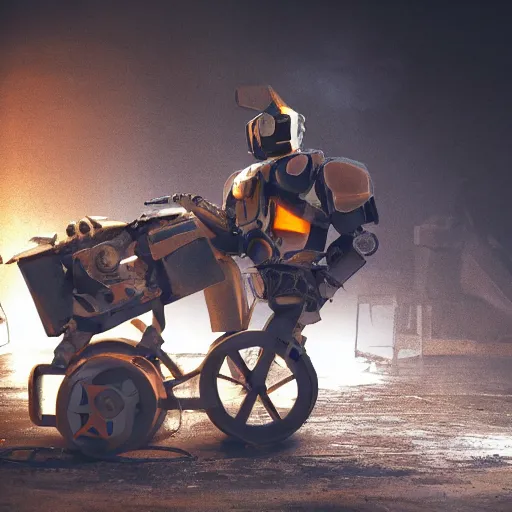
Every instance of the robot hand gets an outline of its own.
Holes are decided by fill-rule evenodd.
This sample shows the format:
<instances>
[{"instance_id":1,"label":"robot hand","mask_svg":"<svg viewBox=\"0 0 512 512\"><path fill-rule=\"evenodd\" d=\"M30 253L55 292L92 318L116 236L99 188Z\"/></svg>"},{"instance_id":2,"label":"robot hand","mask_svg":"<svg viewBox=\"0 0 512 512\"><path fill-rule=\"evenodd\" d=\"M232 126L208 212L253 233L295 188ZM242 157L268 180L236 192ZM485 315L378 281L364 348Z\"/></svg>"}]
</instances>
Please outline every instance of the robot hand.
<instances>
[{"instance_id":1,"label":"robot hand","mask_svg":"<svg viewBox=\"0 0 512 512\"><path fill-rule=\"evenodd\" d=\"M374 233L367 231L363 230L354 237L353 244L354 249L362 256L367 257L373 255L378 250L379 246L379 242L377 237Z\"/></svg>"},{"instance_id":2,"label":"robot hand","mask_svg":"<svg viewBox=\"0 0 512 512\"><path fill-rule=\"evenodd\" d=\"M241 242L241 232L236 226L235 219L222 209L198 195L188 194L174 194L172 198L174 202L178 203L188 211L191 212L211 230L218 236L216 242L219 247L227 252L231 253L234 251L237 255L240 250Z\"/></svg>"},{"instance_id":3,"label":"robot hand","mask_svg":"<svg viewBox=\"0 0 512 512\"><path fill-rule=\"evenodd\" d=\"M340 287L366 263L365 256L373 254L377 249L374 235L368 232L361 231L355 235L341 235L336 241L331 244L327 250L326 256L327 270L323 276L329 286ZM356 240L362 243L358 246ZM369 242L365 246L362 242ZM367 239L367 234L371 236ZM363 237L359 241L358 237ZM323 293L326 295L327 290Z\"/></svg>"},{"instance_id":4,"label":"robot hand","mask_svg":"<svg viewBox=\"0 0 512 512\"><path fill-rule=\"evenodd\" d=\"M373 256L379 247L379 242L377 236L373 233L360 228L352 235L341 235L338 240L329 246L326 255L327 264L330 266L334 264L342 257L350 251L354 250L363 257Z\"/></svg>"},{"instance_id":5,"label":"robot hand","mask_svg":"<svg viewBox=\"0 0 512 512\"><path fill-rule=\"evenodd\" d=\"M204 199L202 196L191 194L175 194L171 197L175 203L179 204L187 210L196 214L201 218L201 212L203 215L207 213L216 218L218 223L219 222L225 225L227 218L226 212L214 204L209 201Z\"/></svg>"}]
</instances>

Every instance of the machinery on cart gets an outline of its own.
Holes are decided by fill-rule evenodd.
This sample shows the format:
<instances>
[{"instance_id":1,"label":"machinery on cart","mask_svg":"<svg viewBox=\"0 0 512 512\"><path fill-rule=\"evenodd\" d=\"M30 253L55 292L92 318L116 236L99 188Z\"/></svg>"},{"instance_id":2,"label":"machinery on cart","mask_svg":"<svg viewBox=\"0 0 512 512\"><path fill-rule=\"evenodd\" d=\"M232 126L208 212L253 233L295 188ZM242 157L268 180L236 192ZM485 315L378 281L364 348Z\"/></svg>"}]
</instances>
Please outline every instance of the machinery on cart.
<instances>
[{"instance_id":1,"label":"machinery on cart","mask_svg":"<svg viewBox=\"0 0 512 512\"><path fill-rule=\"evenodd\" d=\"M285 439L299 429L309 416L317 398L317 376L305 349L291 333L301 312L291 306L284 314L271 317L262 331L247 330L251 313L242 275L234 259L216 249L214 236L195 215L180 208L164 208L142 216L130 224L89 217L67 226L67 239L58 242L57 237L33 239L38 246L12 258L8 263L17 263L29 288L47 335L63 337L75 343L81 333L87 333L87 341L72 356L67 365L41 364L34 368L29 378L29 411L32 422L39 426L56 427L70 447L92 456L118 453L144 446L161 427L169 410L204 410L215 426L228 435L253 444L273 443ZM186 373L162 348L163 306L204 289L213 332L225 332L212 344L202 363L193 371ZM92 335L105 331L129 320L143 332L142 340L108 339L87 344ZM55 414L43 414L42 404L44 375L63 375L57 396ZM194 378L199 379L199 396L177 397L174 390ZM153 326L146 326L136 317L153 310ZM248 276L256 291L258 274Z\"/></svg>"},{"instance_id":2,"label":"machinery on cart","mask_svg":"<svg viewBox=\"0 0 512 512\"><path fill-rule=\"evenodd\" d=\"M289 107L271 87L247 86L236 89L237 105L260 113L246 124L248 149L258 162L231 175L225 184L223 209L193 194L177 194L155 199L145 204L179 204L183 208L165 208L145 214L129 224L89 216L67 226L67 238L59 242L57 236L33 238L38 246L11 259L21 270L48 336L63 336L51 365L38 365L32 372L29 388L30 415L34 424L55 426L71 446L90 454L113 453L144 445L162 425L167 409L203 409L219 430L252 444L275 443L293 434L308 419L317 398L317 376L304 347L303 327L321 320L319 310L351 276L361 269L378 248L377 237L363 226L379 222L370 176L363 163L340 157L326 157L321 150L302 150L305 117ZM162 349L165 324L164 305L203 290L213 331L226 333L212 344L201 366L188 374ZM247 280L255 296L267 301L274 314L261 331L248 330L253 308L248 305L245 281L233 256L247 256L255 265ZM89 345L91 338L151 310L154 319L149 327L136 322L143 334L138 343L117 339ZM43 414L40 405L42 376L50 374L63 374L54 415ZM178 386L199 376L199 396L178 399L175 392ZM330 226L340 235L326 248Z\"/></svg>"}]
</instances>

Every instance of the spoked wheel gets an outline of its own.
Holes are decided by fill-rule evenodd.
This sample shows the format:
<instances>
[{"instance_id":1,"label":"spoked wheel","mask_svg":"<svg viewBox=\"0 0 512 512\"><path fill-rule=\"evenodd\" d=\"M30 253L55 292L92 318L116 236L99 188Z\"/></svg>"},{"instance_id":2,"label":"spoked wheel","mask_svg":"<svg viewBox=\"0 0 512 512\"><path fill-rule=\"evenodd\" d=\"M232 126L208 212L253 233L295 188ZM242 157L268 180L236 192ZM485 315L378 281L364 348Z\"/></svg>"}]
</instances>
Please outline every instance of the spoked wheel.
<instances>
[{"instance_id":1,"label":"spoked wheel","mask_svg":"<svg viewBox=\"0 0 512 512\"><path fill-rule=\"evenodd\" d=\"M278 442L287 438L300 428L310 415L316 401L318 390L317 376L309 358L300 347L289 348L287 344L273 337L264 331L245 331L232 335L213 347L207 355L201 372L200 383L201 398L206 404L206 412L213 424L225 433L251 444L262 445Z\"/></svg>"},{"instance_id":2,"label":"spoked wheel","mask_svg":"<svg viewBox=\"0 0 512 512\"><path fill-rule=\"evenodd\" d=\"M101 354L81 361L69 371L62 383L57 397L56 416L58 430L71 448L75 448L90 456L107 456L138 448L146 444L156 432L162 423L165 413L158 404L166 395L162 380L154 366L142 357L119 354Z\"/></svg>"}]
</instances>

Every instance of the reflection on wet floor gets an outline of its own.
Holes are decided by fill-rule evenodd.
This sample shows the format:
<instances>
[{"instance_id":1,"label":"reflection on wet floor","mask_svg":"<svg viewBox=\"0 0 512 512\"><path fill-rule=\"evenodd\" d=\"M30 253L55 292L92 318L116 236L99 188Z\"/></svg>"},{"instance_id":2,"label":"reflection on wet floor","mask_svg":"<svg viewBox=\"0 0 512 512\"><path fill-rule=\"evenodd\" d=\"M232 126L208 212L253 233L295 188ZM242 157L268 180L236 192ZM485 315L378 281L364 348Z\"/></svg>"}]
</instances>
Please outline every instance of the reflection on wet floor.
<instances>
[{"instance_id":1,"label":"reflection on wet floor","mask_svg":"<svg viewBox=\"0 0 512 512\"><path fill-rule=\"evenodd\" d=\"M412 458L432 467L447 467L461 460L466 464L477 464L487 466L510 463L512 459L512 438L509 431L512 421L512 358L455 357L431 357L424 360L401 364L398 368L378 368L352 356L349 349L339 350L336 358L322 357L322 352L313 348L311 357L318 374L320 391L317 404L309 420L296 436L299 444L294 446L293 451L309 453L309 446L324 446L323 450L337 456L352 456L356 453L362 456L384 462L394 458ZM27 350L11 345L11 353L0 355L0 391L25 409L27 380L32 367L37 364L50 362L54 344L49 342ZM44 412L49 414L53 412L60 377L45 377ZM187 412L182 417L184 435L209 424L203 413ZM177 356L178 363L186 370L193 370L202 360L201 354ZM179 412L175 411L169 414L164 431L172 433L180 424ZM197 384L196 379L187 384L182 391L185 395L196 392Z\"/></svg>"},{"instance_id":2,"label":"reflection on wet floor","mask_svg":"<svg viewBox=\"0 0 512 512\"><path fill-rule=\"evenodd\" d=\"M313 363L318 375L320 389L338 389L345 386L354 386L376 384L382 380L382 375L370 370L371 364L360 358L355 358L351 350L340 350L335 359L330 356L322 359L317 353L313 359ZM0 358L4 361L0 375L0 387L26 388L29 374L33 367L38 364L51 362L53 355L53 347L50 342L40 348L31 347L26 349L18 345L7 345L0 354ZM190 371L199 365L204 355L198 354L176 354L180 364L185 371Z\"/></svg>"},{"instance_id":3,"label":"reflection on wet floor","mask_svg":"<svg viewBox=\"0 0 512 512\"><path fill-rule=\"evenodd\" d=\"M389 467L414 467L429 471L435 468L470 467L487 468L512 463L512 440L510 428L512 420L512 359L495 358L448 357L444 358L428 358L423 362L404 364L394 371L367 372L368 365L352 358L352 362L338 367L317 364L326 374L319 372L321 387L316 405L310 418L284 449L286 453L301 457L314 456L360 459L368 463ZM11 411L17 410L18 425L14 430L9 417L0 417L0 429L7 433L8 442L15 444L36 436L47 435L50 443L59 442L54 429L40 429L31 426L26 411L26 380L32 364L50 361L51 350L0 356L0 387L3 391L0 403ZM222 438L203 413L171 411L158 437L165 443L177 444L205 457L219 455L219 443ZM178 360L187 369L193 369L201 360L201 355L189 356ZM185 395L196 391L196 381L190 381L182 391ZM181 426L180 433L171 440L167 439ZM8 374L1 368L10 360ZM50 409L55 399L50 397L47 404Z\"/></svg>"},{"instance_id":4,"label":"reflection on wet floor","mask_svg":"<svg viewBox=\"0 0 512 512\"><path fill-rule=\"evenodd\" d=\"M512 458L512 436L500 435L469 434L465 435L455 436L444 440L444 441L433 435L425 436L420 436L412 441L418 452L423 452L427 449L431 451L435 450L443 453L444 458L455 460L462 455L476 457L494 457L501 460L504 458ZM407 431L406 435L414 435L415 431Z\"/></svg>"},{"instance_id":5,"label":"reflection on wet floor","mask_svg":"<svg viewBox=\"0 0 512 512\"><path fill-rule=\"evenodd\" d=\"M512 358L468 357L469 356L427 358L423 361L405 364L384 376L384 385L345 389L340 392L325 391L320 393L316 408L304 431L311 435L321 435L334 441L333 450L340 456L354 455L380 460L387 464L391 461L416 461L414 465L431 468L476 467L492 467L512 464L512 438L510 428L512 424Z\"/></svg>"},{"instance_id":6,"label":"reflection on wet floor","mask_svg":"<svg viewBox=\"0 0 512 512\"><path fill-rule=\"evenodd\" d=\"M26 349L12 345L7 345L0 354L0 360L2 363L0 374L0 388L26 388L29 375L33 367L38 364L51 362L52 354L52 349L37 349L32 347Z\"/></svg>"},{"instance_id":7,"label":"reflection on wet floor","mask_svg":"<svg viewBox=\"0 0 512 512\"><path fill-rule=\"evenodd\" d=\"M0 389L11 389L17 394L19 399L23 401L27 399L27 386L28 378L33 367L38 364L51 362L53 355L53 340L46 340L36 347L24 348L19 345L10 345L4 348L3 353L0 357ZM368 372L369 364L361 359L357 359L347 350L338 352L337 362L322 357L322 353L317 351L314 363L319 378L319 389L337 390L346 387L376 384L382 380L382 375ZM42 414L54 414L56 399L62 377L46 375L42 380L41 410ZM182 354L172 356L184 371L190 371L194 369L202 362L204 355L200 354ZM274 397L283 410L291 407L295 399L291 396L295 382L291 382L276 393ZM197 377L187 384L176 388L176 396L197 396Z\"/></svg>"}]
</instances>

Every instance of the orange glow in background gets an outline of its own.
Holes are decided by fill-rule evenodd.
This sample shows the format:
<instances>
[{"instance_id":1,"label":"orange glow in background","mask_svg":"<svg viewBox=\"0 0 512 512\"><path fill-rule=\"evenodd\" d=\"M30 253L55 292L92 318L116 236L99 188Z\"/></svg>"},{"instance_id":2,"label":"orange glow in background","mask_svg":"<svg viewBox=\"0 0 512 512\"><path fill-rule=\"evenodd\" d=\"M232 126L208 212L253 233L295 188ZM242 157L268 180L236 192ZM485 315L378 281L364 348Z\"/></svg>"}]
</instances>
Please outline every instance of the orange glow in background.
<instances>
[{"instance_id":1,"label":"orange glow in background","mask_svg":"<svg viewBox=\"0 0 512 512\"><path fill-rule=\"evenodd\" d=\"M112 219L129 221L137 217L143 209L143 201L156 195L157 190L164 194L185 188L176 184L177 176L168 170L172 167L195 168L196 155L190 156L190 162L178 159L183 152L165 153L160 147L178 139L171 119L165 126L165 140L156 140L147 129L153 121L146 94L132 77L125 57L106 45L87 44L88 55L82 55L73 45L73 41L47 41L36 50L19 44L4 60L6 72L0 84L0 253L5 261L28 247L27 240L36 235L63 233L67 223L87 215L105 215ZM29 292L16 264L0 266L0 298L9 320L13 367L20 382L26 382L32 364L51 361L51 353L61 338L47 338ZM319 373L347 379L350 373L347 369L353 362L354 311L340 292L334 304L326 306L322 312L323 321L306 329L308 350ZM167 328L163 334L168 352L204 352L219 333L212 333L203 296L199 293L166 307ZM309 224L278 205L275 228L305 234L309 232ZM140 333L127 322L100 337L121 336L140 340ZM219 176L218 196L222 188L223 180L229 176L230 167L224 176ZM165 167L165 172L156 173L151 165ZM186 176L187 183L196 191L190 176ZM143 315L143 321L151 324L151 316ZM217 192L209 179L212 197ZM97 72L84 72L88 65ZM160 153L162 162L153 156Z\"/></svg>"},{"instance_id":2,"label":"orange glow in background","mask_svg":"<svg viewBox=\"0 0 512 512\"><path fill-rule=\"evenodd\" d=\"M77 65L79 47L72 41L57 40L47 40L38 48L20 42L2 57L5 71L0 82L0 252L4 262L32 245L27 242L32 236L58 233L63 237L66 224L85 215L104 214L130 220L138 214L146 197L147 180L134 180L145 154L139 150L145 143L145 134L140 132L137 116L137 87L123 87L127 77L126 68L116 51L105 45L90 44L84 61ZM25 346L35 344L46 337L28 290L16 265L0 265L0 298L9 320L12 343L22 339ZM88 58L95 61L99 73L85 73ZM113 87L110 74L118 75Z\"/></svg>"}]
</instances>

